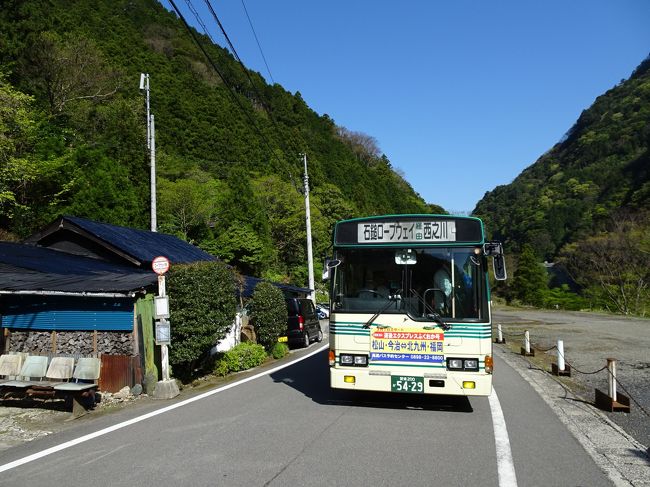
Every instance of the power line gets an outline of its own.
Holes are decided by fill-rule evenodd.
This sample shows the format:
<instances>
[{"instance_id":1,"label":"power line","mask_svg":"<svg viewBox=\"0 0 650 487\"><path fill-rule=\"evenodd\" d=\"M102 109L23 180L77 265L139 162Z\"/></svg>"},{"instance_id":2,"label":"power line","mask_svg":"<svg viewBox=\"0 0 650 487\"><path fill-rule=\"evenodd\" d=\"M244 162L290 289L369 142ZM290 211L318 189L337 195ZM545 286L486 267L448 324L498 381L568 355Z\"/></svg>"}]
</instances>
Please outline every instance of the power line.
<instances>
[{"instance_id":1,"label":"power line","mask_svg":"<svg viewBox=\"0 0 650 487\"><path fill-rule=\"evenodd\" d=\"M218 26L223 34L226 41L232 52L250 83L264 109L269 115L273 124L278 131L280 137L279 128L271 110L265 100L265 97L261 94L252 78L248 69L244 64L237 52L224 27L212 6L210 0L204 0L205 3Z\"/></svg>"},{"instance_id":2,"label":"power line","mask_svg":"<svg viewBox=\"0 0 650 487\"><path fill-rule=\"evenodd\" d=\"M257 124L248 111L244 107L226 78L220 71L215 63L199 41L194 32L173 0L169 1L195 43L199 48L211 66L219 76L228 90L230 95L244 113L255 130L269 151L271 159L275 159L281 166L282 163L275 152L271 149L269 141L261 131ZM283 148L285 154L302 152L291 140L291 145L294 147L292 151L287 151L282 134L270 108L264 103L264 99L260 94L247 69L239 57L234 46L208 0L205 1L207 5L225 37L236 58L256 93L264 109L268 114L274 128L280 144ZM203 29L205 34L215 46L216 44L198 13L191 3L191 0L184 0ZM290 172L289 177L297 191L300 192L294 179Z\"/></svg>"},{"instance_id":3,"label":"power line","mask_svg":"<svg viewBox=\"0 0 650 487\"><path fill-rule=\"evenodd\" d=\"M266 146L270 153L271 157L277 157L271 148L268 141L249 112L245 108L237 96L234 90L228 82L224 75L220 72L215 63L199 41L183 15L173 0L168 0L183 23L186 29L209 63L221 78L231 97L239 107L248 119L251 124Z\"/></svg>"},{"instance_id":4,"label":"power line","mask_svg":"<svg viewBox=\"0 0 650 487\"><path fill-rule=\"evenodd\" d=\"M273 77L264 54L255 30L247 10L244 0L241 0L242 5L246 14L246 16L258 46L261 55L270 77L271 81L275 84L274 78Z\"/></svg>"},{"instance_id":5,"label":"power line","mask_svg":"<svg viewBox=\"0 0 650 487\"><path fill-rule=\"evenodd\" d=\"M280 129L271 109L258 89L257 86L251 77L249 71L243 63L218 16L212 6L210 0L204 0L205 3L218 26L223 34L226 41L232 52L250 83L265 111L267 112L278 137L280 143L283 147L285 154L289 152L283 142L284 140ZM293 152L298 152L301 150L292 143L293 148ZM295 183L291 174L289 175L295 187Z\"/></svg>"}]
</instances>

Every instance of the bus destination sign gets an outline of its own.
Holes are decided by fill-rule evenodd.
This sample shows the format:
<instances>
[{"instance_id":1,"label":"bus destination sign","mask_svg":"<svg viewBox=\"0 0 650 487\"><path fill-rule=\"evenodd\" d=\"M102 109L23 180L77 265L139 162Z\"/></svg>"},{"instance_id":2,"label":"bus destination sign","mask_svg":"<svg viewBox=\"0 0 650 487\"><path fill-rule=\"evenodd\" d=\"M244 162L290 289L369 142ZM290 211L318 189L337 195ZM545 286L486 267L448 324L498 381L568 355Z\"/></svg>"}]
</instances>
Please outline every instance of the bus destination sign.
<instances>
[{"instance_id":1,"label":"bus destination sign","mask_svg":"<svg viewBox=\"0 0 650 487\"><path fill-rule=\"evenodd\" d=\"M396 221L371 222L359 223L357 227L358 243L419 243L442 242L456 242L456 222L452 220L440 220L438 221L408 221L404 222Z\"/></svg>"}]
</instances>

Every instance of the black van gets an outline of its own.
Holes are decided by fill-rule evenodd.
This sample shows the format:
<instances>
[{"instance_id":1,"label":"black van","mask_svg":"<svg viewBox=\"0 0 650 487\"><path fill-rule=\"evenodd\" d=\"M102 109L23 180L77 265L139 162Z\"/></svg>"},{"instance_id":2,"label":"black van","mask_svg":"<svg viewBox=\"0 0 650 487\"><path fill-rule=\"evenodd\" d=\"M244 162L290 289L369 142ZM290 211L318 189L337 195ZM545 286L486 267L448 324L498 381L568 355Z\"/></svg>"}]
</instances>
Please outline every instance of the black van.
<instances>
[{"instance_id":1,"label":"black van","mask_svg":"<svg viewBox=\"0 0 650 487\"><path fill-rule=\"evenodd\" d=\"M313 302L309 299L305 298L286 298L288 314L288 320L287 335L289 343L295 345L300 345L306 347L313 341L321 342L323 338L323 334L320 325L316 309Z\"/></svg>"}]
</instances>

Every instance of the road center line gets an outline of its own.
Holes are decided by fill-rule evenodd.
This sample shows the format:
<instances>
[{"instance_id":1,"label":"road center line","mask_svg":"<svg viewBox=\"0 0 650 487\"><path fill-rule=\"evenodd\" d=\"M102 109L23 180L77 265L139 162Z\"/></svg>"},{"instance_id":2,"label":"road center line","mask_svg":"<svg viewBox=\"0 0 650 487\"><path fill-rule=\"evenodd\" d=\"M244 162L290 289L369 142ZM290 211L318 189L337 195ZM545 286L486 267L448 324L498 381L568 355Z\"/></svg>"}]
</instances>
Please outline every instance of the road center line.
<instances>
[{"instance_id":1,"label":"road center line","mask_svg":"<svg viewBox=\"0 0 650 487\"><path fill-rule=\"evenodd\" d=\"M513 459L505 420L496 391L494 388L488 398L491 412L494 432L497 462L499 487L517 487L517 482Z\"/></svg>"},{"instance_id":2,"label":"road center line","mask_svg":"<svg viewBox=\"0 0 650 487\"><path fill-rule=\"evenodd\" d=\"M281 365L254 375L182 401L146 414L131 419L111 426L95 432L60 444L55 446L0 466L0 473L42 458L77 445L118 430L131 425L165 413L235 387L257 379L272 374L321 352L330 346L327 343L308 354Z\"/></svg>"}]
</instances>

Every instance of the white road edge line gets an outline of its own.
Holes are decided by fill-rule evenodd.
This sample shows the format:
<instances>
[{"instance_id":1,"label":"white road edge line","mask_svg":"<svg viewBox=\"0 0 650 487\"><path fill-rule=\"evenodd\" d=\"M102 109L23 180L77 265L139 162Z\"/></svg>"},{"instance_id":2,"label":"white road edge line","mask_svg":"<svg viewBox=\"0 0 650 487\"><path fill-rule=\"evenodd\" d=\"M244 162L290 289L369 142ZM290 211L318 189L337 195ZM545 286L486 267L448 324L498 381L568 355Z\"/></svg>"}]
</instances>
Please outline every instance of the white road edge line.
<instances>
[{"instance_id":1,"label":"white road edge line","mask_svg":"<svg viewBox=\"0 0 650 487\"><path fill-rule=\"evenodd\" d=\"M204 393L174 404L103 429L44 450L0 466L0 473L9 470L69 448L145 420L187 405L224 391L276 372L308 358L326 349L330 346L327 343L308 354L286 363L268 370Z\"/></svg>"},{"instance_id":2,"label":"white road edge line","mask_svg":"<svg viewBox=\"0 0 650 487\"><path fill-rule=\"evenodd\" d=\"M489 397L489 402L492 418L494 432L496 451L498 474L498 481L499 487L517 487L517 482L513 459L506 424L502 409L495 389L493 388Z\"/></svg>"}]
</instances>

